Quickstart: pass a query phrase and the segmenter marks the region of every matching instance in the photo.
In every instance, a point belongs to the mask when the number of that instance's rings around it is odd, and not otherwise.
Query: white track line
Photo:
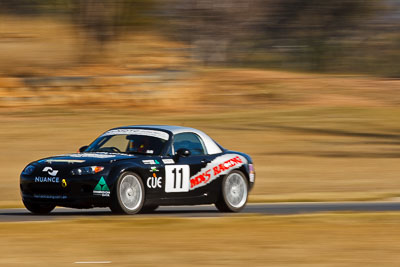
[[[82,261],[78,262],[74,262],[74,264],[108,264],[112,262],[110,261]]]

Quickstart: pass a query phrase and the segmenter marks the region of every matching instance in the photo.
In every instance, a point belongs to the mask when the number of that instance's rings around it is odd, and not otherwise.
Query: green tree
[[[271,0],[262,24],[266,37],[274,40],[278,40],[283,45],[288,44],[303,47],[303,57],[307,62],[312,70],[325,70],[327,62],[327,54],[334,49],[337,44],[339,39],[350,36],[355,33],[356,29],[364,26],[370,16],[374,14],[378,10],[378,1],[372,0],[326,0],[322,1],[318,0]]]

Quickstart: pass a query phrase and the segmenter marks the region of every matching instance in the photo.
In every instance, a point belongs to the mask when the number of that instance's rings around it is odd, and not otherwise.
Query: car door
[[[170,153],[174,155],[174,164],[165,164],[165,193],[168,198],[197,198],[206,194],[206,190],[204,188],[193,190],[191,188],[190,178],[196,174],[210,162],[213,156],[208,155],[205,145],[200,136],[191,132],[185,132],[183,133],[175,134]],[[177,157],[176,152],[180,149],[186,149],[190,151],[190,156],[183,156]]]

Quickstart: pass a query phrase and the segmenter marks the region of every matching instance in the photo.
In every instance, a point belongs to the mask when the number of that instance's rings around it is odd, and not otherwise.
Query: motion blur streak
[[[44,0],[3,0],[0,5],[2,17],[1,40],[1,59],[13,64],[2,64],[1,72],[19,76],[48,71],[50,67],[73,68],[83,63],[110,64],[127,70],[149,68],[188,68],[197,65],[249,66],[325,72],[345,72],[378,74],[392,76],[399,76],[399,34],[396,30],[400,25],[400,3],[394,0],[242,0]]]

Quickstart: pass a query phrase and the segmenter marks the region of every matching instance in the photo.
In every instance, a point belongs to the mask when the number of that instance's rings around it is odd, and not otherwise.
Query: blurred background
[[[137,124],[168,124],[188,126],[203,130],[224,147],[250,154],[255,162],[256,184],[249,198],[249,202],[383,200],[400,200],[400,1],[396,0],[0,0],[0,208],[22,207],[19,191],[19,176],[26,164],[44,157],[75,152],[112,127]],[[184,213],[185,218],[154,216],[98,216],[81,213],[50,222],[0,222],[0,266],[66,266],[83,261],[108,261],[117,266],[245,266],[398,266],[400,259],[399,213],[337,213],[290,215],[246,215],[209,218]],[[20,221],[33,217],[21,210],[10,215],[2,209],[2,218]]]
[[[250,201],[313,201],[391,199],[399,197],[400,117],[400,2],[394,0],[91,0],[0,0],[0,169],[0,202],[4,206],[19,205],[18,176],[27,163],[42,157],[72,152],[89,143],[102,132],[112,127],[136,124],[174,124],[195,127],[205,131],[226,148],[242,151],[251,155],[256,163],[257,179]]]

